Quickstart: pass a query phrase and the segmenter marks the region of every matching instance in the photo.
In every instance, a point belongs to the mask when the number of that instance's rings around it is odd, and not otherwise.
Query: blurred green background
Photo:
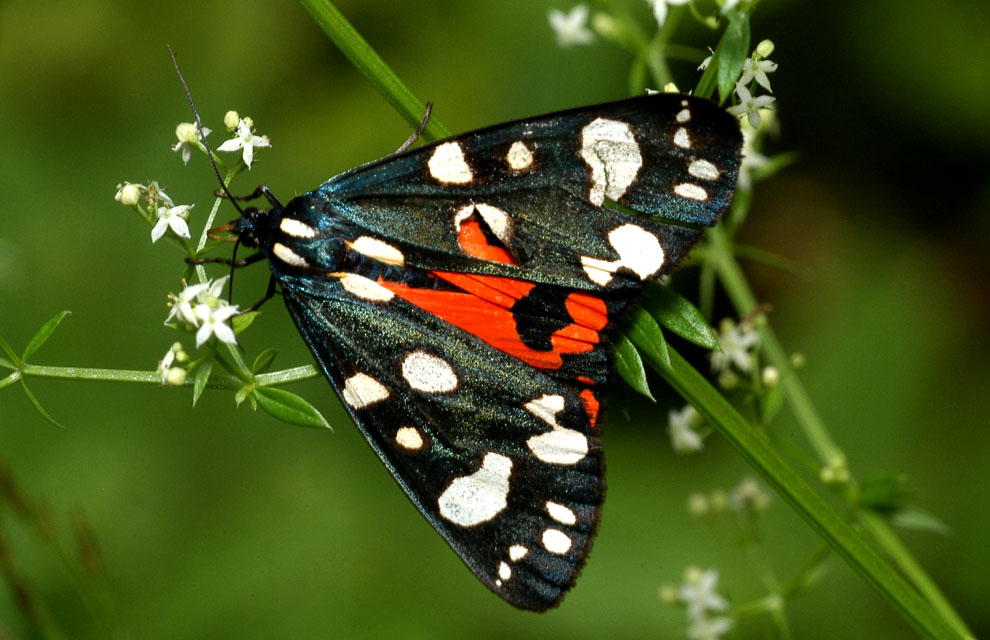
[[[741,603],[764,594],[751,563],[727,531],[690,518],[683,507],[689,492],[732,486],[750,471],[717,435],[700,455],[676,457],[665,433],[666,411],[682,403],[655,380],[660,405],[630,400],[631,421],[614,409],[604,436],[609,465],[609,497],[596,547],[580,581],[560,609],[538,616],[513,610],[481,587],[403,497],[320,380],[292,387],[323,409],[336,432],[296,429],[232,404],[231,395],[208,392],[193,411],[188,390],[33,379],[33,391],[66,430],[44,423],[16,386],[0,391],[0,455],[27,494],[49,504],[67,550],[70,514],[85,513],[105,557],[102,577],[84,587],[115,638],[683,637],[683,612],[658,603],[658,585],[677,582],[689,563],[721,570],[720,592]],[[800,152],[800,162],[758,188],[744,240],[802,262],[815,274],[807,280],[756,267],[749,272],[788,348],[808,357],[801,376],[858,475],[884,468],[906,474],[919,502],[953,527],[949,536],[906,531],[903,538],[978,634],[990,636],[987,587],[990,570],[990,395],[988,387],[990,188],[990,9],[984,0],[839,2],[763,2],[754,18],[754,42],[772,37],[780,69],[772,78],[783,131],[773,148]],[[177,291],[177,253],[165,243],[151,247],[146,226],[112,199],[118,182],[158,179],[178,203],[197,202],[203,216],[214,182],[200,155],[186,168],[168,148],[189,111],[164,46],[173,45],[207,126],[219,131],[225,110],[236,108],[274,141],[236,191],[266,183],[285,201],[351,166],[392,152],[409,129],[293,2],[163,2],[3,0],[0,11],[0,334],[20,350],[40,324],[63,308],[73,312],[34,363],[152,370],[177,335],[163,326],[166,291]],[[626,95],[627,56],[603,44],[561,51],[546,24],[546,3],[528,0],[384,2],[341,0],[339,7],[420,97],[436,102],[435,114],[455,131]],[[797,638],[903,638],[914,632],[837,558],[816,590],[787,609]],[[8,509],[0,512],[13,563],[68,638],[104,637],[53,553]],[[778,500],[761,529],[777,570],[786,577],[821,543],[805,524]],[[280,303],[272,302],[245,346],[249,353],[276,344],[281,367],[312,362]],[[0,585],[0,637],[26,637],[25,624],[6,585]],[[268,271],[260,267],[239,274],[238,301],[254,301],[264,290]],[[764,619],[743,623],[737,637],[763,637]],[[674,65],[680,86],[689,88],[697,77],[691,65]],[[800,442],[792,418],[785,412],[775,426]]]

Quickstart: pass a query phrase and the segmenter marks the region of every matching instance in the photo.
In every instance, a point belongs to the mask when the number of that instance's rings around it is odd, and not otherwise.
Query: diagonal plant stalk
[[[800,477],[707,381],[678,354],[670,348],[670,363],[652,359],[646,348],[648,360],[680,394],[698,409],[824,539],[925,637],[941,639],[971,637],[957,616],[947,615],[943,606],[937,611],[820,496]],[[417,124],[426,107],[402,82],[329,0],[299,0],[327,35],[412,126]],[[825,460],[844,461],[843,453],[831,440],[807,395],[787,361],[780,368],[789,396],[802,420],[814,426],[810,431],[818,456],[825,455]],[[735,283],[726,285],[738,294],[749,290],[733,257],[720,258],[719,274],[724,284],[735,277]],[[423,133],[424,139],[433,140],[451,134],[437,119],[432,117]],[[785,353],[771,332],[767,331],[771,351],[782,357]],[[710,94],[716,84],[713,78],[708,78]],[[717,243],[719,231],[711,233]],[[738,27],[732,37],[739,39]]]
[[[789,357],[767,321],[759,326],[762,351],[767,361],[779,370],[787,398],[799,424],[823,467],[846,467],[846,454],[836,445],[816,409],[807,391],[791,365]],[[856,506],[854,512],[860,526],[868,532],[885,555],[893,560],[901,571],[939,614],[961,637],[973,637],[972,633],[954,608],[936,584],[901,542],[887,521],[869,510]],[[724,229],[717,227],[708,231],[709,258],[739,317],[745,317],[754,312],[758,303],[735,256],[731,239]],[[847,501],[853,502],[857,483],[850,470],[846,494]]]

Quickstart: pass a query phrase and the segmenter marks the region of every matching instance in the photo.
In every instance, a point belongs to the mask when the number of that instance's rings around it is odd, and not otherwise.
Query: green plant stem
[[[414,127],[418,125],[425,111],[425,103],[417,98],[329,0],[299,0],[300,4],[309,12],[317,23],[344,54],[400,114]],[[422,134],[429,141],[447,137],[452,134],[438,119],[431,117]]]
[[[761,347],[768,362],[778,368],[788,401],[800,425],[821,463],[826,466],[846,466],[846,455],[833,441],[802,383],[790,363],[790,359],[768,323],[760,325]],[[885,554],[890,557],[949,625],[963,637],[973,637],[961,618],[935,584],[883,520],[866,509],[858,508],[856,512],[858,520],[871,534]],[[710,264],[714,264],[720,280],[741,318],[756,310],[757,301],[745,278],[741,267],[735,258],[731,239],[724,229],[717,227],[708,230]],[[850,473],[849,487],[855,487],[855,481]]]
[[[907,549],[896,535],[886,520],[874,513],[864,509],[859,515],[859,522],[884,551],[887,555],[891,557],[900,569],[932,606],[953,629],[962,636],[969,638],[976,637],[952,606],[941,591]]]
[[[677,352],[669,347],[670,367],[658,360],[650,359],[650,363],[680,395],[697,408],[788,503],[871,585],[878,591],[925,637],[941,640],[960,637],[904,579],[840,516],[838,512],[814,491],[807,482],[788,466],[765,439],[754,431],[749,424],[714,387]]]
[[[791,366],[789,358],[768,324],[764,323],[760,328],[761,344],[767,359],[780,373],[787,397],[805,434],[823,465],[833,464],[845,460],[845,454],[833,441],[802,383]],[[741,267],[735,259],[731,239],[721,226],[707,230],[709,261],[714,265],[719,278],[740,317],[745,317],[756,311],[757,301],[745,278]]]
[[[21,371],[24,376],[109,382],[125,382],[161,385],[161,376],[153,371],[146,371],[36,365],[24,365]],[[254,376],[254,381],[257,386],[272,386],[323,376],[314,365],[307,365]],[[213,373],[206,387],[216,389],[237,390],[244,386],[244,381],[237,376]],[[185,386],[192,386],[193,380],[186,380]]]

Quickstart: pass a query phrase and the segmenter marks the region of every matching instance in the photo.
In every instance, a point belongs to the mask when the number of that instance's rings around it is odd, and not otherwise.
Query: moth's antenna
[[[182,85],[194,116],[197,129],[200,139],[207,151],[208,158],[214,173],[223,191],[229,200],[243,217],[245,214],[244,210],[237,204],[235,199],[228,189],[219,172],[213,156],[213,152],[206,139],[200,117],[196,108],[190,92],[180,70],[175,56],[173,51],[168,44],[167,47],[176,73]]]

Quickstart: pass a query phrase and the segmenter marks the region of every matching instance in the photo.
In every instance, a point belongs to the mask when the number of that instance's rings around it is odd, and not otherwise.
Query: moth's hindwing
[[[283,280],[283,295],[295,323],[365,437],[412,501],[484,584],[518,608],[542,610],[556,603],[571,584],[585,559],[597,526],[604,490],[603,459],[592,421],[594,415],[576,389],[444,322],[371,280],[358,285],[351,275],[349,283]],[[366,286],[358,296],[352,291]]]
[[[282,208],[253,213],[236,225],[242,241],[264,252],[296,325],[358,427],[410,499],[484,584],[516,607],[541,611],[558,603],[584,563],[596,528],[604,492],[604,469],[597,424],[609,373],[608,332],[644,285],[673,270],[700,237],[700,228],[714,223],[729,204],[738,172],[741,137],[737,121],[709,102],[680,95],[654,95],[557,113],[487,128],[378,160],[333,178]]]

